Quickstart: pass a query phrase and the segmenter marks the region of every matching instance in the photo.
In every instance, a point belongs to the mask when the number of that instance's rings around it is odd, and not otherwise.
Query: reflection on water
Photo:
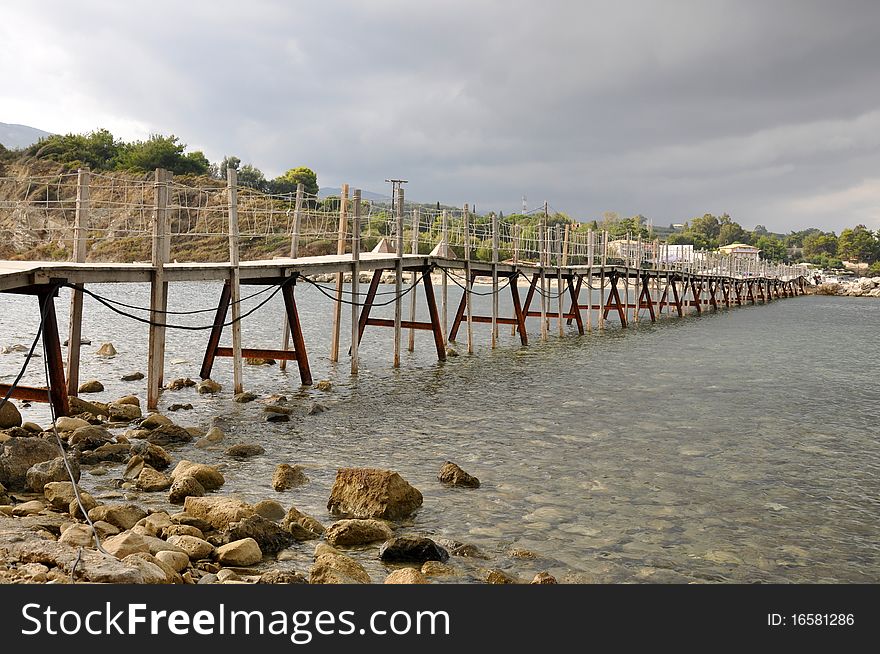
[[[225,386],[219,397],[197,397],[192,389],[164,393],[160,405],[191,401],[196,409],[171,415],[185,426],[222,426],[228,444],[243,441],[263,443],[268,453],[243,463],[190,445],[173,450],[175,457],[224,464],[227,483],[223,490],[253,501],[273,497],[327,521],[326,504],[337,466],[394,468],[424,493],[426,503],[405,528],[478,545],[491,560],[456,559],[457,581],[480,577],[487,566],[505,568],[524,578],[544,569],[572,581],[631,582],[878,582],[877,512],[880,495],[876,370],[880,369],[880,348],[874,347],[880,304],[872,299],[805,297],[629,329],[558,339],[553,321],[548,342],[540,343],[537,320],[530,319],[531,345],[524,349],[503,325],[500,349],[489,350],[488,325],[474,325],[476,353],[437,363],[430,332],[417,333],[415,353],[404,352],[401,370],[390,369],[392,329],[368,328],[362,344],[360,377],[350,378],[346,356],[338,365],[328,362],[330,303],[314,289],[299,286],[297,292],[314,378],[333,380],[331,393],[300,388],[295,364],[282,373],[277,366],[245,367],[246,388],[260,394],[283,393],[298,406],[291,423],[264,423],[261,405],[232,403],[230,360],[218,359],[213,376]],[[145,382],[120,382],[122,373],[146,369],[146,326],[123,319],[87,299],[82,379],[99,378],[108,389],[96,398],[106,401],[133,391],[145,398]],[[166,379],[197,376],[208,332],[169,333]],[[36,301],[3,295],[0,345],[29,344],[36,326]],[[278,297],[244,324],[245,346],[276,347],[282,306]],[[172,284],[171,309],[207,308],[217,300],[218,284]],[[271,489],[272,470],[280,462],[304,464],[311,483],[281,495]],[[448,458],[483,481],[479,490],[447,489],[436,482],[437,471]],[[92,287],[126,302],[147,305],[147,287],[121,284]],[[114,473],[103,478],[84,474],[83,484],[97,493],[111,492]],[[294,547],[287,565],[305,570],[314,544]],[[372,548],[356,554],[377,580],[385,573]],[[0,355],[2,380],[15,376],[23,354]],[[92,355],[101,341],[113,341],[120,355],[108,361]],[[47,407],[38,404],[24,410],[25,418],[47,424]],[[179,319],[187,324],[211,324],[211,312]],[[68,297],[63,293],[57,302],[61,325],[66,324]],[[141,494],[137,501],[162,505],[164,494]],[[534,551],[538,559],[509,557],[512,548]],[[331,409],[315,416],[306,411],[317,400]],[[34,366],[23,382],[41,383],[39,366]],[[489,297],[474,300],[488,314]],[[450,302],[458,301],[459,290],[450,288]],[[343,322],[343,344],[351,329]],[[391,317],[390,306],[375,313]]]

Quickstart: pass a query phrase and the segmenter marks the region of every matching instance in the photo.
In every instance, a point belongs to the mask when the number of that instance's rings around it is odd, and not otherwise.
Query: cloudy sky
[[[284,2],[271,0],[133,3],[84,1],[3,3],[0,7],[0,120],[55,132],[86,131],[103,126],[125,140],[172,133],[214,161],[233,153],[272,176],[302,164],[315,169],[321,186],[349,185],[387,193],[386,177],[406,177],[408,198],[513,212],[526,195],[530,208],[544,202],[579,219],[591,219],[606,211],[644,215],[664,225],[708,212],[727,212],[748,228],[762,223],[775,232],[812,226],[838,230],[859,223],[880,229],[880,2],[795,0],[593,1],[396,0]]]

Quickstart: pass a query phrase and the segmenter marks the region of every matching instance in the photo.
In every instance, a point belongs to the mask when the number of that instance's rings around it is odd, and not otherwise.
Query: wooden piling
[[[402,297],[403,259],[404,236],[403,229],[404,191],[402,186],[398,185],[396,215],[396,247],[395,284],[394,339],[393,368],[400,368],[401,331],[402,313]]]
[[[297,258],[300,232],[301,214],[304,192],[304,185],[298,182],[296,192],[289,255],[291,259]],[[286,318],[283,322],[282,335],[282,349],[287,350],[290,344],[290,331],[289,322]],[[279,363],[279,368],[285,371],[287,363],[287,359],[282,359]]]
[[[336,273],[335,296],[336,300],[333,306],[333,317],[330,356],[330,362],[338,362],[343,292],[344,273],[340,271]],[[339,212],[337,243],[337,255],[345,255],[347,236],[347,209],[349,189],[349,184],[342,184]]]
[[[232,319],[231,332],[232,340],[233,382],[234,394],[243,393],[242,366],[242,341],[241,324],[239,252],[239,235],[237,189],[237,170],[231,167],[227,167],[227,179],[229,239],[231,301]]]
[[[443,341],[444,345],[448,345],[448,272],[444,266],[441,278],[441,322]],[[451,250],[448,235],[448,212],[444,208],[441,219],[442,239],[446,253],[451,254]]]
[[[543,220],[539,226],[539,269],[540,297],[541,340],[546,342],[548,335],[547,298],[547,289],[545,273],[545,269],[547,258],[546,233],[547,227]],[[545,202],[545,218],[547,212]]]
[[[163,382],[165,329],[167,302],[167,283],[165,279],[164,266],[167,261],[166,244],[168,237],[166,230],[169,174],[164,170],[158,168],[155,172],[151,263],[153,268],[151,284],[150,315],[151,324],[149,328],[148,351],[147,409],[154,410],[158,408],[159,390]]]
[[[82,332],[83,292],[77,288],[72,289],[69,321],[67,363],[67,395],[76,396],[78,391]],[[72,254],[73,261],[77,263],[85,262],[87,251],[87,233],[89,221],[89,194],[90,172],[88,167],[83,167],[78,170]]]
[[[353,195],[352,238],[351,242],[352,262],[351,309],[351,375],[357,375],[359,363],[359,345],[358,314],[359,310],[360,244],[360,223],[361,201],[361,189],[355,189]]]
[[[409,319],[411,323],[415,323],[416,313],[417,290],[416,287],[421,274],[413,270],[410,281],[412,289],[410,293],[410,306]],[[411,254],[418,255],[418,242],[420,223],[419,207],[413,208],[413,220],[411,244]],[[413,352],[415,341],[415,329],[410,327],[408,337],[408,351]]]
[[[465,303],[467,326],[467,348],[468,354],[473,354],[473,335],[472,312],[472,304],[471,291],[473,280],[471,273],[471,249],[470,226],[469,206],[465,203],[463,216],[465,269],[466,276],[465,287]]]
[[[498,340],[498,322],[499,300],[498,275],[499,249],[499,220],[497,214],[493,214],[492,219],[492,262],[491,266],[492,278],[492,289],[493,293],[492,300],[491,327],[491,348],[496,349]]]

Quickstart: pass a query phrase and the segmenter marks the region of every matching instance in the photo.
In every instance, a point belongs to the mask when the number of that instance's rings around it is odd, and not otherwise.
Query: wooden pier
[[[170,257],[173,238],[216,237],[217,227],[201,231],[173,225],[172,214],[182,215],[180,203],[171,203],[172,180],[165,171],[155,171],[151,204],[142,199],[138,205],[150,215],[140,226],[150,225],[150,263],[103,263],[86,261],[89,232],[107,233],[107,229],[90,224],[90,172],[80,170],[71,197],[73,262],[0,261],[0,293],[35,296],[49,372],[48,388],[0,385],[1,394],[28,401],[51,401],[56,416],[69,414],[68,395],[75,396],[79,383],[79,354],[83,293],[95,283],[141,283],[150,285],[147,409],[156,409],[163,384],[168,287],[176,282],[221,281],[222,285],[199,376],[209,379],[216,356],[232,357],[234,392],[243,391],[242,359],[251,356],[296,362],[302,385],[313,382],[296,297],[297,286],[322,275],[335,275],[334,310],[328,322],[332,330],[331,360],[339,358],[341,308],[351,304],[352,330],[349,354],[352,374],[358,371],[358,346],[369,326],[394,329],[393,367],[399,366],[402,330],[409,330],[409,349],[413,349],[415,331],[430,331],[438,360],[446,359],[448,341],[456,341],[463,324],[466,328],[468,353],[473,351],[474,324],[490,325],[492,348],[497,346],[499,325],[509,325],[523,347],[529,345],[529,327],[536,318],[541,339],[548,338],[550,322],[556,321],[560,337],[574,324],[578,336],[606,328],[611,317],[624,329],[635,323],[766,303],[803,294],[807,282],[803,270],[703,252],[689,260],[674,259],[662,243],[627,239],[625,249],[612,252],[608,235],[570,226],[542,227],[531,241],[518,225],[474,227],[466,205],[456,230],[445,212],[432,218],[417,207],[407,211],[402,190],[394,200],[388,233],[371,251],[361,251],[364,237],[360,191],[355,190],[350,205],[346,188],[334,221],[335,254],[302,256],[309,201],[301,186],[292,202],[292,221],[270,234],[289,239],[289,256],[241,261],[241,242],[254,236],[240,227],[241,205],[235,170],[230,170],[225,189],[211,189],[225,198],[225,206],[202,210],[206,214],[223,212],[229,249],[228,261],[213,263],[176,262]],[[284,301],[285,314],[279,349],[244,346],[241,286],[276,286]],[[60,288],[72,288],[67,361],[63,360],[54,302]],[[394,275],[394,320],[370,315],[384,274]],[[489,280],[481,293],[493,295],[491,315],[475,314],[469,299],[480,279]],[[449,326],[448,283],[450,279],[464,289]],[[268,220],[291,213],[275,197],[266,201]],[[429,320],[416,321],[416,285],[421,288]],[[499,294],[511,297],[512,315],[499,315]],[[231,328],[232,347],[218,345],[225,327]],[[489,256],[477,257],[476,242],[487,243]],[[372,274],[365,294],[358,283],[362,273]],[[438,303],[432,273],[441,275],[441,291]],[[408,320],[403,318],[404,294],[411,294]],[[409,228],[412,252],[405,254],[404,233]],[[344,299],[343,276],[351,275],[352,285]],[[329,235],[308,233],[312,243]]]

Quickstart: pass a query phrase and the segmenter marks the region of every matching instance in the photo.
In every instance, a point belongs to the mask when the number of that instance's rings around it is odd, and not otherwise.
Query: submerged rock
[[[325,539],[333,547],[356,547],[379,541],[385,541],[393,538],[393,530],[384,522],[373,519],[345,519],[336,522],[328,527],[324,534]]]
[[[121,379],[123,381],[136,381],[144,379],[145,375],[139,371],[134,371],[136,372],[129,373],[122,376]]]
[[[249,392],[243,392],[235,395],[233,398],[234,402],[243,404],[251,402],[257,399],[258,396],[256,394]]]
[[[297,465],[291,465],[282,463],[276,466],[272,480],[272,486],[275,491],[281,492],[306,483],[310,480],[304,473],[301,466]]]
[[[477,478],[464,471],[456,464],[449,461],[446,461],[440,470],[438,477],[440,482],[456,487],[479,488],[481,482]]]
[[[314,565],[310,568],[309,583],[314,584],[368,584],[372,581],[368,573],[358,562],[325,544],[319,544],[316,548]]]
[[[412,514],[423,502],[423,495],[395,472],[384,470],[364,468],[340,468],[337,473],[327,507],[331,514],[357,518],[379,518],[389,520],[399,520]]]
[[[225,483],[225,479],[220,470],[213,466],[197,463],[185,459],[180,461],[171,473],[171,480],[176,480],[187,476],[195,478],[203,487],[207,491],[217,490]]]
[[[296,540],[301,541],[312,540],[318,538],[325,532],[325,528],[318,520],[311,516],[303,513],[291,506],[282,522],[282,527],[293,535]]]
[[[253,539],[259,546],[262,552],[274,554],[288,548],[296,540],[290,532],[271,520],[259,515],[252,515],[230,525],[222,532],[222,541],[227,542],[237,541],[243,539]]]
[[[260,455],[265,453],[265,449],[261,446],[257,444],[249,444],[239,443],[228,448],[225,452],[226,455],[236,458],[249,458],[255,456]]]
[[[199,481],[193,477],[189,476],[185,476],[175,479],[171,485],[169,493],[169,501],[173,504],[182,504],[187,499],[191,497],[201,497],[205,495],[205,489]]]
[[[166,410],[174,412],[180,410],[192,410],[194,406],[190,403],[175,403],[168,406]]]
[[[216,394],[222,390],[222,386],[218,383],[210,379],[206,379],[196,384],[196,389],[199,394]]]
[[[105,391],[103,384],[97,380],[90,380],[81,384],[78,389],[78,393],[96,393]]]
[[[273,412],[266,415],[266,421],[271,423],[275,423],[290,422],[290,415],[283,413],[277,413]]]
[[[541,572],[536,574],[532,581],[530,583],[533,585],[538,585],[557,584],[558,582],[554,576],[547,572]]]
[[[263,500],[254,505],[254,509],[257,514],[269,520],[276,521],[282,520],[285,516],[286,512],[282,505],[276,501],[272,500]]]
[[[187,387],[191,387],[196,386],[196,382],[189,378],[178,378],[168,383],[165,387],[168,390],[176,391]]]
[[[429,538],[409,535],[394,538],[385,542],[380,549],[379,556],[382,561],[391,562],[412,562],[423,563],[430,560],[442,562],[446,562],[449,557],[448,552],[442,547]]]
[[[107,357],[111,357],[116,355],[117,351],[112,343],[113,342],[105,342],[96,350],[95,354],[98,356]]]

